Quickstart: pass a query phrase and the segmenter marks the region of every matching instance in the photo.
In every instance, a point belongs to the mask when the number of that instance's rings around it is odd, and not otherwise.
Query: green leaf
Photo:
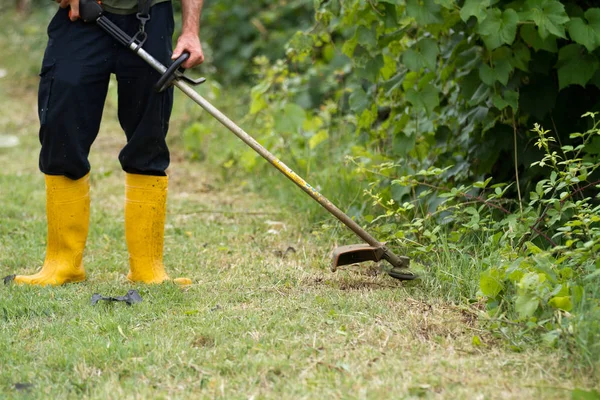
[[[502,110],[508,107],[508,103],[503,99],[501,95],[497,94],[494,94],[492,98],[492,102],[494,106],[500,110]]]
[[[580,18],[573,18],[570,22],[568,26],[569,34],[572,40],[576,42],[585,46],[590,52],[594,50],[597,46],[597,34],[593,28],[587,22]]]
[[[514,67],[519,69],[525,72],[529,72],[529,63],[531,60],[531,52],[529,48],[521,41],[520,41],[512,46],[512,58],[511,63]]]
[[[485,84],[489,86],[493,86],[496,81],[501,83],[506,86],[508,84],[508,80],[513,69],[511,64],[509,60],[505,59],[494,62],[493,68],[486,64],[482,64],[479,69],[479,74],[481,79]]]
[[[298,31],[292,37],[288,43],[286,47],[288,51],[292,51],[299,54],[308,54],[312,50],[314,43],[313,38],[309,35],[302,31]]]
[[[357,68],[357,75],[362,78],[366,79],[373,83],[377,82],[378,78],[379,78],[381,69],[385,66],[384,62],[383,57],[380,53],[379,55],[371,59],[367,62],[363,68]]]
[[[377,37],[375,29],[371,29],[361,25],[357,28],[356,35],[357,40],[360,45],[368,49],[372,49],[376,47],[377,43]]]
[[[453,0],[435,0],[435,3],[440,5],[445,8],[451,10],[455,8],[455,1]]]
[[[347,57],[352,58],[354,55],[355,50],[358,44],[358,41],[356,35],[351,38],[345,41],[343,45],[342,46],[342,53],[346,55]]]
[[[385,55],[383,56],[384,64],[380,71],[383,79],[387,81],[393,77],[397,74],[398,70],[396,59],[396,58],[388,56],[389,55]]]
[[[572,44],[564,47],[559,51],[559,58],[557,64],[559,83],[559,90],[572,84],[577,84],[584,87],[588,83],[600,66],[600,63],[595,55],[589,54],[580,44]]]
[[[439,105],[439,92],[433,85],[429,84],[419,91],[413,89],[409,89],[406,93],[406,98],[415,108],[423,110],[429,115],[431,115],[436,107]]]
[[[572,301],[571,300],[571,296],[558,296],[551,298],[548,302],[548,304],[554,308],[560,309],[566,311],[571,311],[573,307]]]
[[[515,305],[515,309],[521,318],[525,318],[533,316],[539,305],[539,300],[534,296],[530,294],[523,294],[516,297]]]
[[[491,298],[495,298],[504,288],[500,275],[499,270],[493,269],[481,273],[479,286],[482,293],[486,296]]]
[[[569,34],[573,41],[583,45],[591,52],[600,46],[600,9],[596,8],[593,8],[586,11],[585,16],[586,21],[581,18],[572,18],[568,26]]]
[[[280,133],[287,133],[296,134],[300,129],[306,117],[306,113],[304,109],[298,105],[293,103],[289,103],[284,106],[282,113],[277,114],[275,121],[275,129]]]
[[[505,100],[515,113],[516,113],[518,109],[519,99],[519,93],[516,91],[514,91],[506,90],[503,95]]]
[[[502,110],[509,106],[512,108],[513,112],[516,112],[518,108],[519,93],[515,91],[506,90],[502,95],[496,94],[492,97],[492,101],[495,107]]]
[[[371,108],[366,109],[358,116],[357,123],[357,127],[360,129],[369,129],[372,125],[377,119],[377,107],[373,104]]]
[[[359,87],[353,91],[349,98],[349,105],[351,110],[356,113],[360,113],[369,106],[371,100],[367,94],[363,89]]]
[[[512,44],[516,38],[517,28],[519,20],[519,15],[512,9],[508,9],[503,12],[500,9],[494,8],[487,11],[485,19],[479,24],[478,31],[482,37],[487,47],[492,50],[504,44]]]
[[[397,8],[394,4],[384,3],[383,19],[385,28],[388,29],[396,28],[398,25],[398,19]]]
[[[270,82],[264,81],[259,84],[255,86],[251,89],[251,99],[250,114],[255,114],[264,109],[268,106],[268,104],[265,99],[263,95],[267,92],[270,87]]]
[[[435,70],[439,53],[439,48],[435,40],[427,38],[428,39],[423,39],[416,43],[414,47],[407,49],[403,55],[403,62],[409,70],[415,71],[419,71],[423,68],[428,68],[431,70]]]
[[[250,114],[255,114],[266,108],[267,108],[268,105],[266,101],[263,97],[252,97],[250,110]]]
[[[441,15],[441,6],[435,3],[434,0],[406,0],[406,9],[408,16],[412,17],[420,25],[434,24],[443,22]]]
[[[520,30],[520,34],[523,39],[529,46],[533,47],[535,51],[544,50],[555,54],[558,50],[556,41],[557,37],[553,35],[549,35],[543,40],[535,26],[531,25],[523,25]]]
[[[463,6],[460,11],[460,16],[463,21],[467,22],[470,17],[474,16],[480,22],[486,18],[486,10],[490,5],[490,0],[466,0]]]
[[[547,38],[550,34],[566,39],[564,24],[569,21],[569,18],[562,3],[557,0],[527,0],[525,3],[525,10],[521,15],[521,20],[533,20],[537,26],[541,38],[543,39]]]
[[[258,160],[257,153],[249,149],[242,152],[238,159],[240,165],[247,171],[251,171],[256,165]]]
[[[313,149],[321,143],[328,139],[329,136],[327,130],[322,129],[324,130],[319,130],[316,134],[309,139],[308,143],[311,150]]]

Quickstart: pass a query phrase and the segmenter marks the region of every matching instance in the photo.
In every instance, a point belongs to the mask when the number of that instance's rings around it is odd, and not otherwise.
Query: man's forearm
[[[181,65],[185,68],[192,68],[200,64],[204,61],[204,57],[201,44],[199,37],[199,29],[201,12],[203,4],[203,0],[181,0],[182,8],[182,32],[177,41],[177,44],[173,52],[172,58],[176,59],[186,52],[190,54],[189,58]]]
[[[182,8],[182,35],[192,35],[199,36],[200,17],[203,4],[203,0],[181,0]]]

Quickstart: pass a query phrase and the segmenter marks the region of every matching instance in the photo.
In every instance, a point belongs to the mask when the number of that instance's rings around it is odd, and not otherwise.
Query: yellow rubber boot
[[[72,180],[63,176],[54,176],[46,175],[46,208],[48,229],[46,255],[41,271],[33,275],[16,275],[13,281],[18,284],[44,285],[61,285],[65,283],[83,281],[86,276],[82,261],[83,255],[88,233],[89,223],[90,198],[89,193],[89,175],[77,180]]]
[[[164,231],[168,182],[167,176],[153,176],[133,174],[126,174],[125,207],[125,231],[129,257],[130,271],[127,277],[131,282],[141,282],[149,284],[160,283],[170,279],[166,273],[163,262]],[[173,280],[176,284],[185,285],[192,284],[189,278],[179,278]]]

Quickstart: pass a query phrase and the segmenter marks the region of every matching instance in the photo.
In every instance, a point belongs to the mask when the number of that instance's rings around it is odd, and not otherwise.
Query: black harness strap
[[[138,0],[138,12],[136,16],[140,23],[138,32],[132,37],[130,44],[135,42],[135,48],[132,50],[136,52],[141,48],[145,42],[147,38],[147,34],[145,30],[145,25],[151,18],[149,13],[152,0]]]

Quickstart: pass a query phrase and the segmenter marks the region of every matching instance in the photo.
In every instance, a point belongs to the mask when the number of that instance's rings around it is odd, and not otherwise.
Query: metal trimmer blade
[[[381,259],[385,259],[393,265],[392,269],[386,272],[393,278],[401,280],[412,280],[418,278],[416,275],[407,270],[409,263],[408,257],[397,257],[388,251],[386,247],[377,247],[366,244],[356,244],[338,247],[334,250],[331,269],[334,273],[339,266],[347,265],[369,261],[379,262]]]
[[[381,247],[376,247],[365,244],[356,244],[352,245],[347,245],[336,248],[333,252],[333,260],[331,270],[335,272],[338,266],[348,265],[368,261],[372,261],[376,262],[380,261],[383,255],[384,251]]]

